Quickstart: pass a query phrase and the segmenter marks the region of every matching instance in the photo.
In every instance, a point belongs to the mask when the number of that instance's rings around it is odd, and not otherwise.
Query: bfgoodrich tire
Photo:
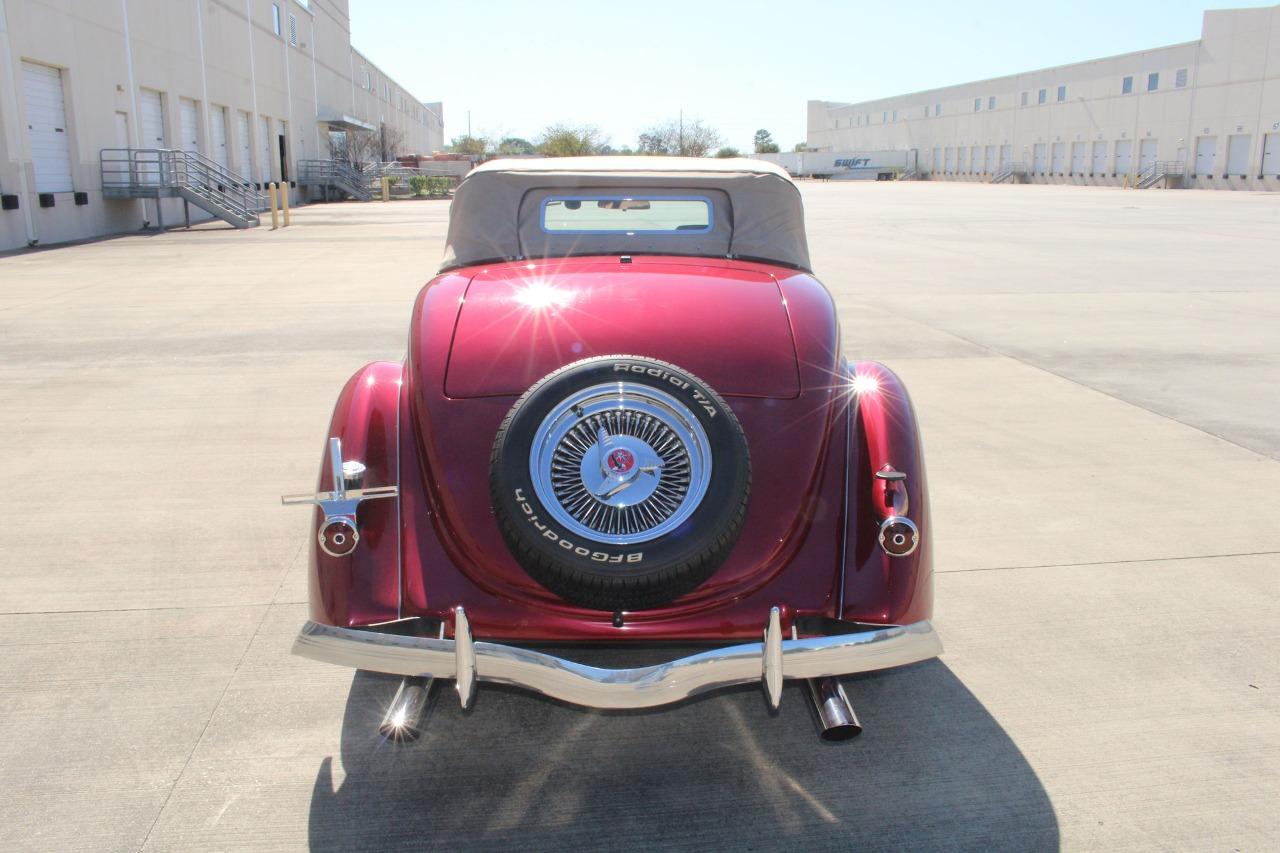
[[[672,364],[638,356],[618,355],[591,358],[562,367],[536,383],[512,407],[497,434],[491,455],[490,481],[493,506],[502,534],[516,560],[538,583],[565,600],[587,608],[609,611],[631,611],[659,607],[689,592],[709,578],[729,554],[741,530],[750,493],[750,459],[741,425],[722,398],[698,378]]]

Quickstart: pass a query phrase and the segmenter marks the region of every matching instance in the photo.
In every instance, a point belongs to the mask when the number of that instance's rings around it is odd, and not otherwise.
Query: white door
[[[1132,170],[1132,140],[1117,140],[1115,148],[1115,174],[1120,175],[1128,175]]]
[[[1229,137],[1226,171],[1226,175],[1236,175],[1242,177],[1247,176],[1249,154],[1251,139],[1251,135],[1233,135]]]
[[[965,146],[959,146],[957,149],[957,173],[964,173],[968,168],[968,148]]]
[[[936,172],[941,171],[943,164],[941,157],[941,148],[934,148],[932,152],[931,172]]]
[[[1034,146],[1034,164],[1033,171],[1042,174],[1045,170],[1046,146],[1044,143],[1036,143]]]
[[[995,146],[986,146],[984,154],[984,164],[983,171],[988,174],[992,173],[995,167]]]
[[[1145,139],[1141,141],[1139,152],[1139,168],[1143,171],[1152,166],[1156,162],[1158,150],[1158,141],[1153,139]]]
[[[1065,143],[1053,143],[1052,152],[1052,173],[1062,174],[1065,168],[1066,148]]]
[[[268,183],[272,180],[271,153],[271,121],[269,117],[258,116],[258,171],[260,183]]]
[[[145,89],[140,91],[139,105],[141,124],[141,148],[166,148],[166,142],[161,93]]]
[[[1072,144],[1072,158],[1071,173],[1074,175],[1082,175],[1086,170],[1086,164],[1088,144],[1084,142],[1076,142]]]
[[[141,149],[162,149],[167,147],[161,92],[142,89],[139,93],[140,126],[141,134]],[[159,179],[159,156],[154,154],[139,154],[135,159],[139,169],[138,180],[144,183],[157,183]]]
[[[237,162],[233,170],[242,177],[253,175],[252,166],[250,123],[250,115],[246,112],[240,110],[237,114],[237,133],[238,145]]]
[[[61,75],[60,69],[23,61],[22,65],[24,97],[36,191],[44,193],[72,191],[71,156]]]
[[[1195,165],[1193,175],[1204,175],[1209,176],[1213,175],[1216,157],[1216,137],[1197,137],[1195,152]]]
[[[1000,160],[999,167],[1001,172],[1010,168],[1012,155],[1012,145],[1001,145],[999,154]]]
[[[1280,133],[1270,133],[1265,136],[1264,141],[1261,174],[1265,176],[1275,176],[1280,175]]]
[[[210,113],[211,155],[214,160],[225,169],[229,165],[228,153],[227,115],[225,107],[213,106]]]
[[[981,172],[982,164],[982,149],[978,146],[972,146],[971,153],[970,170],[972,174],[977,174]]]
[[[1092,147],[1092,156],[1091,173],[1098,176],[1106,175],[1107,169],[1107,143],[1104,141],[1095,141]]]
[[[950,147],[945,149],[945,172],[948,174],[952,174],[954,169],[954,149]]]
[[[199,153],[198,114],[196,101],[186,98],[179,98],[180,112],[180,146],[182,150],[193,153]]]

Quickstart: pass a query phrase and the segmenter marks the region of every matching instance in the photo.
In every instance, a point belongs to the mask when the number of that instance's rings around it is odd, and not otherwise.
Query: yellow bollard
[[[283,215],[283,227],[290,227],[290,191],[288,182],[281,182],[280,187],[281,207]]]
[[[381,178],[382,192],[382,200],[385,202],[389,201],[390,187],[389,177],[384,176]]]
[[[279,225],[278,203],[277,196],[277,188],[275,183],[271,182],[267,186],[271,213],[272,230],[278,229]]]

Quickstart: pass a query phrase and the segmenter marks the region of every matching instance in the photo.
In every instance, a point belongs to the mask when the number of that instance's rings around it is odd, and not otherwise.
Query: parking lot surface
[[[942,660],[846,681],[866,732],[847,744],[820,743],[799,685],[788,687],[775,717],[754,687],[722,692],[664,712],[599,714],[484,684],[469,714],[438,688],[424,739],[405,749],[379,743],[375,728],[395,681],[290,657],[288,648],[305,613],[307,512],[280,508],[278,494],[312,488],[330,409],[344,380],[365,361],[401,358],[412,300],[440,257],[448,210],[442,201],[298,208],[287,231],[196,229],[0,257],[0,409],[5,543],[0,574],[0,845],[15,850],[552,849],[1274,849],[1280,830],[1280,372],[1280,196],[1043,186],[805,184],[813,262],[839,304],[848,356],[884,360],[906,380],[922,423],[931,478]]]

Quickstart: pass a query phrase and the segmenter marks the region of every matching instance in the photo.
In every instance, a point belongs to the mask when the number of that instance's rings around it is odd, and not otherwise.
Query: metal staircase
[[[896,180],[902,181],[918,179],[919,171],[914,167],[910,167],[904,171],[898,173]]]
[[[1029,169],[1026,163],[1013,163],[1008,165],[995,175],[991,181],[992,184],[1005,183],[1016,183],[1020,180],[1024,180],[1028,173]]]
[[[1181,188],[1185,174],[1185,164],[1180,161],[1156,161],[1141,171],[1135,185],[1137,189],[1147,189],[1163,181],[1165,188]]]
[[[362,201],[369,201],[374,197],[370,184],[378,176],[371,176],[367,170],[355,167],[343,160],[299,160],[298,165],[298,183],[303,186],[323,188],[326,192],[331,189],[341,192],[354,199]]]
[[[259,222],[258,212],[266,207],[265,199],[252,182],[199,153],[173,149],[104,149],[99,152],[103,196],[115,198],[181,198],[185,205],[193,204],[234,227],[242,229],[257,226]]]

